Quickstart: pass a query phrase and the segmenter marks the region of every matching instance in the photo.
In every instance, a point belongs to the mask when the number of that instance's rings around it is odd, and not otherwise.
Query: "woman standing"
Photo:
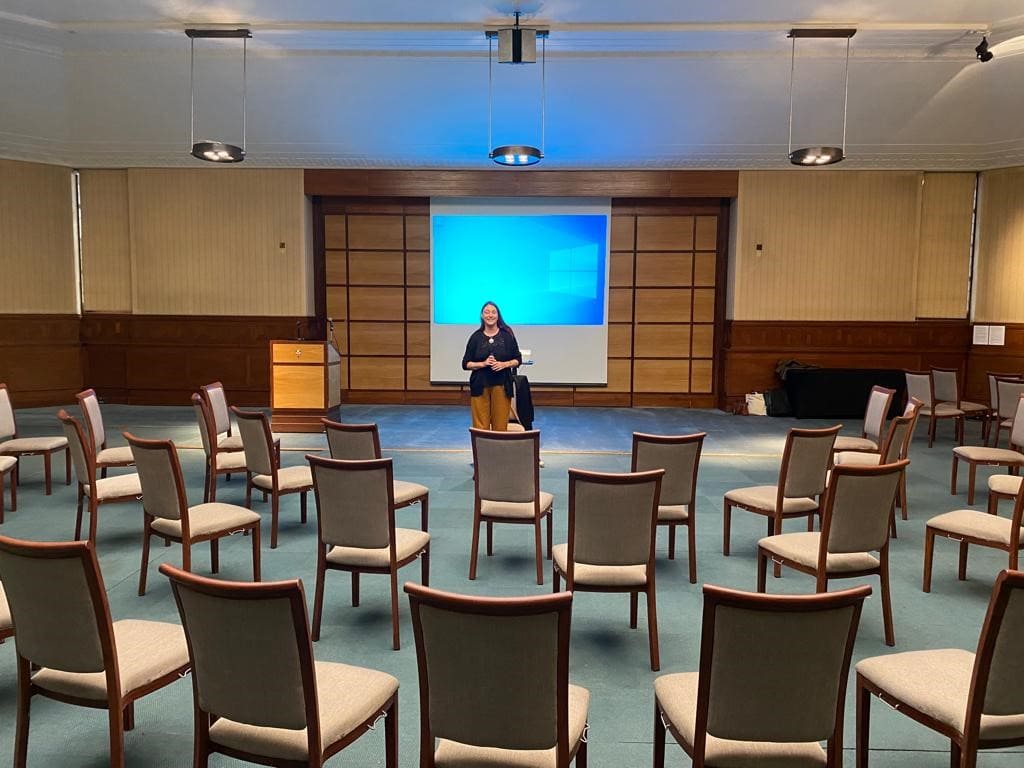
[[[462,364],[463,369],[471,371],[470,384],[472,421],[474,428],[498,431],[507,431],[513,391],[513,370],[522,363],[521,354],[515,337],[511,329],[506,325],[496,304],[492,302],[486,302],[481,309],[481,325],[469,338]]]

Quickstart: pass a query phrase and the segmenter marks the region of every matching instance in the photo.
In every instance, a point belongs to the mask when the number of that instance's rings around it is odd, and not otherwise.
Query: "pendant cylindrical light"
[[[524,28],[519,26],[519,12],[515,12],[514,27],[506,29],[485,31],[488,42],[488,136],[489,158],[499,165],[518,167],[534,165],[544,158],[546,82],[546,41],[549,30]],[[536,62],[536,42],[539,38],[541,42],[540,148],[526,144],[514,144],[495,147],[492,140],[493,130],[493,77],[494,41],[499,40],[499,63],[522,64]]]
[[[190,39],[190,132],[191,154],[198,159],[211,162],[224,163],[233,163],[242,162],[245,158],[247,122],[246,118],[247,94],[247,40],[252,37],[250,29],[185,29],[186,34]],[[227,142],[215,140],[195,140],[195,79],[194,75],[195,41],[198,38],[242,39],[242,141],[240,146]]]
[[[848,99],[850,40],[857,29],[821,29],[794,29],[788,34],[792,41],[791,51],[788,157],[791,163],[803,167],[811,167],[835,164],[845,159]],[[793,123],[795,52],[797,38],[846,38],[844,83],[843,126],[841,146],[816,146],[793,149]]]

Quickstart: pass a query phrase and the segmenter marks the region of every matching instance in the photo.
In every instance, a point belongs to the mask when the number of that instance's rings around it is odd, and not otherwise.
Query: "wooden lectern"
[[[340,417],[341,386],[340,371],[340,354],[331,342],[321,341],[272,340],[270,344],[272,426],[273,432],[322,432],[321,418],[326,417],[337,421]]]

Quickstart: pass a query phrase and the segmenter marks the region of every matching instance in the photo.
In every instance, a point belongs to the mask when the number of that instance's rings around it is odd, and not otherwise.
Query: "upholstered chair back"
[[[694,497],[696,473],[702,448],[704,433],[673,438],[634,433],[634,453],[632,467],[633,471],[641,472],[653,469],[664,469],[665,473],[662,479],[660,502],[660,506],[673,506],[690,504]]]
[[[881,441],[890,403],[895,392],[894,390],[875,386],[869,396],[864,419],[864,434],[878,445]]]
[[[932,378],[930,373],[924,372],[912,372],[906,371],[905,375],[908,397],[916,398],[921,401],[923,406],[929,408],[933,406],[932,397]]]
[[[872,552],[882,549],[888,541],[889,524],[901,475],[908,463],[904,460],[878,466],[856,466],[838,465],[833,469],[829,491],[831,504],[826,500],[827,552],[834,553]]]
[[[836,436],[841,427],[837,426],[832,428],[816,430],[791,429],[787,437],[782,469],[784,496],[788,498],[810,497],[819,495],[824,491],[827,473]]]
[[[80,405],[87,430],[93,442],[93,454],[98,453],[106,441],[105,431],[99,401],[94,391],[90,389],[78,395]]]
[[[947,402],[955,404],[959,403],[959,390],[957,378],[957,371],[954,369],[945,369],[933,368],[931,371],[934,390],[934,395],[937,402]]]
[[[104,644],[109,642],[110,616],[95,555],[86,542],[58,543],[22,542],[0,536],[0,579],[3,583],[16,631],[16,643],[19,655],[37,665],[66,672],[83,673],[101,672],[105,669]]]
[[[0,382],[0,441],[4,440],[16,434],[16,426],[14,413],[8,391],[5,385]]]
[[[312,471],[321,537],[324,543],[335,546],[363,548],[383,548],[389,546],[393,527],[391,509],[393,502],[393,472],[391,459],[373,459],[365,461],[347,461],[308,456]]]
[[[537,478],[539,455],[539,431],[513,432],[494,432],[472,429],[471,436],[479,497],[484,500],[506,502],[533,502],[538,491]]]
[[[130,445],[141,485],[143,505],[146,512],[154,517],[177,520],[187,513],[187,503],[181,481],[181,471],[174,445],[170,440],[142,440],[128,433],[124,433],[124,437]]]
[[[202,446],[206,456],[210,456],[213,451],[213,443],[216,439],[216,434],[212,420],[204,403],[200,395],[194,393],[191,397],[191,400],[199,430]]]
[[[335,459],[356,461],[380,458],[379,449],[379,439],[376,424],[344,424],[323,420],[331,457]]]
[[[999,417],[1001,419],[1011,419],[1015,416],[1019,400],[1021,394],[1024,394],[1024,381],[1009,381],[1001,380],[997,382]]]
[[[72,461],[78,481],[85,484],[93,484],[95,477],[94,452],[87,453],[87,438],[81,424],[62,409],[58,414],[58,418],[61,422],[64,433],[67,439]]]
[[[205,393],[214,423],[217,436],[229,432],[231,426],[229,409],[224,388],[219,382],[205,385],[200,389]]]
[[[596,565],[629,565],[650,564],[653,559],[653,528],[656,524],[661,481],[665,470],[658,469],[640,473],[615,474],[569,471],[570,486],[571,528],[569,532],[574,562]]]
[[[232,407],[236,417],[245,455],[246,465],[250,473],[262,475],[273,475],[277,466],[273,451],[273,444],[268,421],[266,415],[260,412],[242,411]]]

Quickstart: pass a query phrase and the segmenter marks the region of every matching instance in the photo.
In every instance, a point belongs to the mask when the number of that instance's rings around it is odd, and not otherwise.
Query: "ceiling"
[[[548,28],[543,168],[785,168],[788,139],[791,27],[850,26],[858,30],[851,42],[847,168],[977,169],[1024,164],[1024,18],[1017,0],[833,0],[721,0],[699,3],[674,0],[549,0],[542,2],[499,2],[396,0],[214,0],[0,0],[0,156],[83,167],[202,166],[189,155],[189,44],[184,28],[243,25],[253,29],[248,45],[247,166],[399,168],[488,168],[488,44],[483,31],[508,25],[513,9],[524,11],[524,24]],[[798,40],[794,74],[793,146],[841,143],[845,40]],[[196,44],[196,139],[241,140],[241,50],[239,41],[198,40]],[[540,143],[541,65],[494,65],[493,144]],[[996,59],[982,65],[973,54],[982,34],[988,34]]]

